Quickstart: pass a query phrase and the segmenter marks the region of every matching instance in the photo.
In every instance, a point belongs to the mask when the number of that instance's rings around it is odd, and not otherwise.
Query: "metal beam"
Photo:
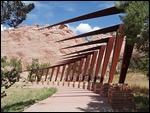
[[[78,51],[67,54],[63,55],[64,56],[75,54],[79,54],[79,53],[92,51],[100,48],[101,44],[100,46],[93,47],[91,48],[85,49]]]
[[[50,78],[50,82],[52,79],[55,68],[54,66],[52,69],[52,70]]]
[[[69,64],[68,65],[68,69],[66,77],[66,81],[68,81],[68,77],[70,73],[71,65],[72,67],[71,63]]]
[[[66,49],[75,47],[86,46],[90,45],[97,44],[107,43],[109,39],[109,38],[113,38],[112,37],[108,37],[106,38],[93,41],[80,44],[67,47],[63,48],[60,49]]]
[[[94,51],[94,53],[93,53],[90,67],[89,74],[88,83],[90,81],[93,71],[95,63],[97,57],[98,51]]]
[[[46,81],[49,70],[49,67],[46,72],[45,81]]]
[[[80,76],[84,62],[84,58],[83,57],[80,61],[79,67],[78,70],[77,81],[79,81]]]
[[[31,70],[29,77],[29,79],[30,81],[33,73],[33,70]]]
[[[89,52],[80,54],[67,57],[64,57],[64,59],[67,58],[75,58],[73,57],[77,58],[75,57],[79,58],[78,57],[80,58],[80,56],[83,57],[81,56],[86,56],[90,54],[93,54],[95,52],[93,51],[91,52]]]
[[[40,81],[41,79],[42,78],[44,69],[41,69],[41,70]]]
[[[60,81],[62,81],[63,76],[65,71],[66,65],[63,65],[63,67],[61,77]]]
[[[84,68],[83,77],[82,81],[84,81],[85,76],[88,69],[89,63],[91,58],[91,54],[89,54],[86,59],[85,65]]]
[[[37,77],[37,83],[39,80],[39,76],[38,75],[39,71],[40,70],[36,69],[36,72],[35,81]]]
[[[98,75],[100,68],[103,56],[105,48],[106,48],[106,45],[104,45],[100,47],[99,52],[97,63],[96,68],[94,81],[95,83],[98,77]]]
[[[58,66],[57,69],[56,78],[55,76],[55,81],[57,81],[58,74],[60,69],[60,66]]]
[[[105,28],[93,31],[79,35],[71,37],[57,41],[55,42],[59,42],[73,39],[85,37],[93,35],[102,34],[103,34],[115,31],[118,29],[120,24],[119,24],[117,25],[116,25]]]
[[[122,35],[117,32],[115,43],[113,55],[112,62],[110,70],[108,83],[112,83],[112,82],[114,75],[114,74],[116,70],[116,68],[118,61],[121,49],[123,41],[124,37],[123,39],[124,35]],[[120,26],[119,31],[119,32],[122,31],[122,26]]]
[[[114,42],[114,38],[109,38],[109,39],[106,50],[105,54],[104,63],[102,69],[101,77],[100,82],[101,84],[103,82],[106,71],[109,60],[112,50]]]
[[[75,61],[74,65],[73,63],[73,69],[71,81],[73,81],[74,75],[76,71],[76,66],[77,68],[78,61]]]
[[[130,61],[132,54],[134,46],[135,45],[130,45],[126,43],[125,46],[125,48],[123,58],[121,69],[119,81],[119,83],[124,83],[126,76],[128,68],[130,64]]]
[[[100,17],[105,16],[116,14],[124,12],[124,10],[122,9],[118,9],[115,7],[112,7],[105,9],[94,12],[87,14],[77,17],[63,21],[49,26],[45,27],[46,28],[52,27],[57,25],[69,23],[83,20],[88,19]],[[43,28],[38,28],[41,29]]]

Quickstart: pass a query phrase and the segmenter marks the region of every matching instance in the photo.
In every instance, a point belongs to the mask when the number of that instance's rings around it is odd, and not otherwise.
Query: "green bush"
[[[37,59],[32,59],[31,65],[30,63],[27,67],[27,71],[28,70],[32,70],[32,74],[31,71],[29,71],[28,79],[30,82],[34,82],[35,81],[35,77],[36,75],[37,69],[40,69],[45,68],[50,66],[50,63],[44,63],[40,64],[39,61],[39,59],[35,58]],[[38,76],[37,74],[38,80],[36,81],[40,81],[40,74],[42,71],[40,70],[38,70]],[[46,70],[43,70],[43,76],[45,73],[46,75]]]
[[[14,84],[15,84],[15,82],[19,81],[20,75],[20,74],[22,71],[21,59],[18,60],[17,58],[11,58],[9,61],[6,56],[5,56],[1,58],[1,90],[2,88],[1,93],[1,98],[2,98],[6,96],[6,94],[4,90],[9,88],[10,87]]]
[[[132,58],[131,58],[129,67],[130,71],[134,72],[134,71],[138,72],[136,71],[141,72],[146,75],[147,75],[148,78],[149,76],[149,59],[148,55],[145,55],[144,57],[136,59]]]

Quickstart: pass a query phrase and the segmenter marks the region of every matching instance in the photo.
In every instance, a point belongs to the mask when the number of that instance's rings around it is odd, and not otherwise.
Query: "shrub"
[[[19,81],[20,75],[20,74],[22,71],[21,59],[18,60],[17,58],[11,58],[9,61],[6,56],[5,56],[1,58],[1,90],[2,88],[1,93],[1,98],[2,98],[6,96],[6,94],[4,90],[9,88],[10,87],[14,84],[15,84],[15,82]]]
[[[45,68],[50,66],[50,63],[44,63],[40,64],[39,61],[39,59],[35,58],[37,59],[32,59],[31,65],[30,63],[27,67],[27,71],[28,70],[32,70],[32,74],[31,71],[29,71],[28,79],[30,82],[34,82],[36,77],[37,76],[38,78],[38,80],[36,81],[40,81],[40,75],[39,73],[41,73],[42,71],[40,70],[38,70],[38,73],[39,75],[37,75],[36,74],[37,70],[36,69],[40,69]],[[46,71],[44,70],[43,70],[43,76],[45,73],[46,75]]]

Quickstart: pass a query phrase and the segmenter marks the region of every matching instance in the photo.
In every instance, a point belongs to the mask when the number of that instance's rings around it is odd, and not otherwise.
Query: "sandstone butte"
[[[26,66],[31,63],[33,57],[34,58],[38,58],[40,63],[49,63],[52,65],[56,63],[57,63],[58,60],[60,60],[61,56],[68,53],[76,51],[81,49],[81,47],[76,48],[64,49],[61,50],[61,48],[69,46],[78,44],[83,42],[87,42],[83,38],[60,42],[55,42],[69,37],[75,36],[76,34],[65,25],[61,25],[54,27],[50,28],[46,28],[39,30],[38,28],[40,27],[36,24],[33,26],[21,26],[14,29],[7,30],[1,31],[1,58],[2,56],[6,56],[9,58],[14,57],[21,58],[23,66],[23,69],[26,69]]]
[[[3,56],[7,56],[8,58],[15,57],[16,57],[22,60],[23,70],[25,70],[27,65],[31,63],[33,57],[34,58],[38,58],[40,63],[49,63],[52,65],[56,64],[62,57],[62,55],[80,50],[82,49],[92,47],[90,46],[85,46],[73,48],[65,49],[61,49],[61,48],[78,44],[83,43],[88,41],[83,38],[73,39],[71,40],[59,42],[55,42],[57,41],[74,36],[76,36],[76,34],[65,25],[53,26],[55,27],[49,28],[43,27],[43,29],[38,29],[40,28],[39,25],[36,24],[32,26],[21,26],[14,29],[7,30],[1,31],[1,57]],[[109,34],[104,34],[96,35],[92,37],[92,40],[96,40],[102,38],[104,38],[110,36],[115,35],[115,33],[107,33]],[[123,52],[123,47],[121,51],[121,57]],[[123,45],[124,47],[124,42]]]

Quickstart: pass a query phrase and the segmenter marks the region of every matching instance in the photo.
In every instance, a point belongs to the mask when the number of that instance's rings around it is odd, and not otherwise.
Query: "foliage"
[[[135,111],[140,112],[144,111],[142,112],[148,112],[149,110],[149,89],[145,87],[142,87],[138,85],[132,85],[132,88],[134,93],[134,97]]]
[[[119,1],[121,2],[116,2],[116,7],[121,8],[123,8],[125,10],[125,14],[121,15],[120,17],[123,22],[124,26],[125,36],[126,34],[126,39],[127,43],[131,44],[135,44],[136,48],[140,51],[138,52],[142,52],[146,54],[144,59],[140,61],[141,66],[141,70],[143,70],[146,75],[149,76],[149,61],[148,63],[149,57],[149,1]]]
[[[5,89],[6,89],[10,88],[13,84],[19,80],[20,74],[22,72],[22,68],[21,59],[18,60],[17,58],[11,58],[9,61],[6,56],[5,56],[1,58],[1,89],[4,88],[1,91],[1,97],[2,99],[5,95],[6,97],[6,95],[5,91],[2,91]]]
[[[124,25],[125,34],[127,38],[127,42],[131,44],[137,43],[136,44],[137,49],[143,52],[148,52],[149,50],[149,1],[122,1],[115,5],[119,8],[124,8],[125,10],[125,14],[120,16],[122,21],[123,21]]]
[[[28,88],[20,86],[18,87],[13,87],[12,89],[12,87],[8,90],[7,91],[8,96],[6,97],[1,100],[1,111],[4,112],[22,112],[29,107],[34,104],[38,101],[40,101],[49,97],[54,94],[57,90],[56,88],[41,88],[43,89],[35,88]]]
[[[134,72],[135,70],[135,72],[137,71],[141,72],[140,71],[144,73],[144,74],[148,76],[146,77],[149,77],[149,62],[148,64],[149,60],[148,56],[145,55],[144,57],[135,59],[136,58],[131,58],[130,62],[130,66],[129,67],[130,71]]]
[[[39,67],[39,60],[37,59],[32,59],[32,60],[31,64],[27,66],[27,70],[35,69],[39,69],[40,65]]]
[[[31,64],[30,63],[27,67],[27,70],[33,70],[31,74],[31,71],[30,71],[28,76],[28,80],[32,82],[35,81],[36,71],[36,69],[40,69],[45,68],[50,66],[50,63],[41,63],[40,65],[39,61],[40,60],[36,58],[35,60],[33,57]],[[43,74],[46,74],[46,71],[44,70]],[[43,72],[41,71],[37,72],[39,73]],[[39,79],[39,76],[38,77]],[[39,81],[39,80],[38,79],[38,81]]]
[[[11,27],[15,27],[19,25],[23,21],[26,19],[26,14],[30,12],[34,7],[34,4],[33,3],[28,5],[25,5],[25,3],[21,1],[1,1],[1,24],[6,24],[10,26]]]

